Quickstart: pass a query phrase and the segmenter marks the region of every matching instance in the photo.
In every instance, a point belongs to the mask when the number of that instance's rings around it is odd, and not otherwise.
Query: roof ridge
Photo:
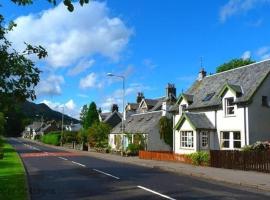
[[[207,77],[204,78],[206,78],[222,74],[229,72],[230,72],[244,68],[249,67],[253,65],[255,65],[265,62],[270,61],[270,59],[267,59],[257,62],[246,65],[232,69],[217,73],[205,76]]]

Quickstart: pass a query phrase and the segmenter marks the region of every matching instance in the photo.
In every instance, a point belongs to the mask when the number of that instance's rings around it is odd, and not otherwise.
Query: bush
[[[244,146],[242,149],[242,151],[253,151],[258,152],[269,151],[270,149],[270,144],[269,142],[265,142],[257,141],[257,142],[251,145]]]
[[[34,140],[36,140],[40,141],[42,136],[40,135],[35,135]]]
[[[43,136],[42,135],[41,141],[46,144],[51,144],[57,146],[61,145],[60,144],[61,134],[60,132],[52,132],[47,134]]]
[[[126,153],[129,155],[138,155],[139,151],[141,148],[141,146],[137,144],[134,144],[130,143],[127,148]]]
[[[75,141],[76,142],[78,142],[78,132],[70,131],[66,131],[64,132],[63,133],[63,143],[71,143]]]
[[[192,153],[188,155],[188,159],[189,157],[192,161],[192,164],[197,165],[207,165],[209,162],[209,158],[210,160],[209,154],[208,152],[200,151],[198,152]]]

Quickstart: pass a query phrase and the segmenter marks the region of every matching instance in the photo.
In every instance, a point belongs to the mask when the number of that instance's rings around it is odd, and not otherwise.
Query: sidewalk
[[[167,171],[177,173],[188,175],[196,177],[204,178],[212,180],[239,185],[250,187],[262,190],[270,191],[270,173],[262,173],[250,171],[246,171],[236,170],[217,168],[196,166],[178,162],[170,162],[150,160],[144,160],[137,157],[122,157],[118,155],[108,154],[93,152],[82,151],[53,146],[45,144],[35,141],[23,139],[23,140],[32,142],[46,146],[67,151],[72,152],[80,153],[81,155],[90,156],[97,158],[102,159],[119,162],[147,167],[152,168],[156,168]]]

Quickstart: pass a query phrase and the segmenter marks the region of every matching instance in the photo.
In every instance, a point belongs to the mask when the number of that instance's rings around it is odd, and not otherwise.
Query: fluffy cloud
[[[53,67],[64,67],[73,64],[80,59],[97,54],[107,57],[113,60],[118,60],[121,52],[126,46],[132,33],[131,29],[127,27],[121,19],[117,17],[109,17],[109,10],[105,3],[102,3],[97,1],[93,1],[89,4],[87,4],[82,7],[78,3],[74,3],[75,7],[75,12],[70,13],[62,3],[52,9],[46,10],[38,14],[31,14],[26,16],[22,16],[16,19],[15,22],[18,26],[7,36],[9,38],[17,49],[22,50],[24,46],[23,41],[35,45],[39,44],[43,46],[47,49],[49,55],[47,59],[48,64]]]
[[[241,58],[244,60],[247,60],[251,58],[251,52],[250,51],[246,51],[242,54]]]
[[[84,89],[89,88],[100,88],[102,87],[102,83],[97,83],[98,76],[96,76],[98,75],[94,73],[90,73],[90,74],[80,80],[80,88]]]
[[[258,59],[263,60],[270,59],[270,48],[269,46],[265,46],[260,48],[256,51],[256,55],[260,58]]]
[[[68,75],[74,76],[79,74],[85,71],[91,67],[95,62],[96,61],[92,59],[89,61],[81,60],[76,66],[68,71]]]
[[[77,106],[72,99],[71,99],[65,103],[55,102],[53,102],[49,100],[44,99],[44,100],[39,103],[43,103],[50,107],[51,109],[59,112],[63,112],[63,107],[64,109],[64,113],[74,118],[79,119],[80,111],[81,110],[77,108]]]
[[[46,78],[41,80],[38,84],[36,89],[36,93],[38,96],[47,95],[60,95],[62,93],[61,86],[64,82],[64,80],[63,76],[54,75],[50,75]]]
[[[246,12],[253,9],[257,6],[262,3],[270,3],[270,1],[268,0],[229,0],[229,2],[222,7],[219,14],[221,22],[225,22],[226,20],[234,15],[235,15]]]

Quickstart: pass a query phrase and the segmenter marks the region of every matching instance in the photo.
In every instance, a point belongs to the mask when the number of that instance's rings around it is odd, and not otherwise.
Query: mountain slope
[[[37,119],[39,120],[42,116],[45,121],[55,120],[56,121],[61,121],[62,119],[62,113],[53,110],[43,103],[39,104],[37,104],[30,102],[26,101],[26,102],[21,104],[21,109],[23,113],[26,117],[35,120],[33,119]],[[79,120],[73,118],[66,115],[64,115],[64,123],[67,124],[72,122],[75,123],[79,123]]]

